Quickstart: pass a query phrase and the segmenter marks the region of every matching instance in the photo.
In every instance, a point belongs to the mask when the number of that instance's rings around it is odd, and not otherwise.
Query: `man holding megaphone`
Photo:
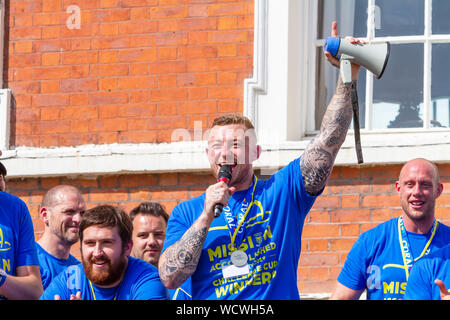
[[[297,284],[297,270],[301,247],[301,234],[305,218],[317,197],[322,193],[332,169],[336,155],[345,139],[352,117],[352,92],[356,91],[359,66],[352,64],[352,82],[345,84],[339,78],[335,93],[325,113],[319,134],[307,147],[302,156],[294,160],[267,180],[260,180],[254,175],[252,163],[259,158],[262,149],[256,142],[256,136],[251,121],[240,114],[225,115],[215,119],[210,130],[206,152],[213,175],[218,181],[207,188],[202,195],[183,202],[175,207],[169,218],[163,251],[159,263],[160,278],[166,287],[175,288],[191,277],[193,300],[216,299],[275,299],[299,299]],[[325,52],[327,60],[338,66],[338,60]],[[338,37],[337,23],[333,22],[332,36]],[[363,44],[359,39],[349,38],[350,43]]]

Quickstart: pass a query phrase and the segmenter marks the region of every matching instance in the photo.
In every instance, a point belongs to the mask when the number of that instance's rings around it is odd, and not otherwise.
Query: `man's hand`
[[[333,56],[327,51],[324,52],[324,53],[326,60],[334,66],[338,68],[340,67],[340,60]],[[352,63],[352,80],[357,80],[360,67],[359,65],[355,64]],[[337,22],[333,21],[332,25],[331,36],[334,37],[339,37]],[[364,44],[366,43],[362,40],[352,37],[345,37],[346,40],[353,44]]]
[[[77,295],[71,294],[70,299],[71,300],[82,300],[81,297],[81,292],[79,291],[75,294]],[[62,300],[61,297],[57,294],[54,295],[54,300]]]
[[[447,289],[445,285],[442,280],[437,279],[433,282],[439,287],[440,291],[441,300],[450,300],[450,293]]]
[[[77,295],[71,294],[70,299],[71,300],[82,300],[81,297],[81,292],[79,291],[75,294]]]
[[[311,195],[318,195],[325,186],[332,170],[335,159],[341,146],[344,141],[353,116],[351,96],[352,90],[352,84],[343,84],[341,78],[339,77],[335,93],[329,104],[322,120],[320,132],[316,138],[309,143],[301,159],[300,164],[305,190]],[[331,56],[330,52],[325,52],[326,59],[335,66],[339,67],[339,60]],[[355,85],[358,77],[359,65],[352,65],[352,78]],[[331,35],[334,37],[338,37],[337,23],[333,21]],[[352,38],[351,43],[362,43],[360,40]]]
[[[224,206],[226,206],[228,202],[229,198],[235,191],[235,187],[231,187],[229,188],[225,182],[222,181],[208,187],[205,193],[205,198],[204,211],[209,217],[214,218],[214,209],[215,205],[220,203]]]

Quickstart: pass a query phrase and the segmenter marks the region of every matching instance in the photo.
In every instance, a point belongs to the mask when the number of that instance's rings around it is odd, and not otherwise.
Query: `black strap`
[[[352,82],[352,97],[353,117],[354,131],[355,143],[355,147],[357,156],[358,164],[364,163],[363,162],[363,157],[361,145],[360,134],[359,114],[359,110],[358,97],[356,87],[356,82]]]

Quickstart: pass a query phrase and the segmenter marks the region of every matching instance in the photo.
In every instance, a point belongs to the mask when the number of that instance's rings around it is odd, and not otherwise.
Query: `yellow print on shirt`
[[[0,251],[7,251],[11,249],[11,244],[9,242],[4,240],[4,237],[2,229],[0,227]]]
[[[4,235],[2,230],[0,227],[0,252],[2,252],[7,251],[11,249],[11,245],[10,242],[9,242],[4,239]],[[0,267],[4,270],[9,273],[11,272],[11,260],[9,259],[2,259]]]
[[[276,275],[276,270],[271,270],[276,268],[277,262],[273,260],[272,262],[268,262],[262,265],[256,265],[250,273],[241,277],[236,278],[232,279],[224,279],[222,278],[214,281],[213,284],[216,288],[215,289],[216,297],[219,298],[223,297],[227,295],[237,294],[245,288],[249,286],[257,286],[266,284],[270,282]],[[265,269],[267,271],[262,271]]]
[[[276,275],[276,269],[278,262],[272,258],[277,256],[277,246],[275,242],[271,241],[272,235],[270,225],[264,231],[245,237],[239,248],[248,254],[248,262],[252,269],[248,274],[230,279],[219,278],[212,283],[215,288],[216,296],[218,298],[238,293],[248,286],[255,286],[264,285],[270,282]],[[209,260],[213,263],[211,267],[210,272],[221,270],[221,260],[229,258],[234,249],[231,243],[218,246],[214,249],[208,248],[208,252]],[[255,251],[250,249],[258,249]],[[263,245],[261,243],[268,243]]]

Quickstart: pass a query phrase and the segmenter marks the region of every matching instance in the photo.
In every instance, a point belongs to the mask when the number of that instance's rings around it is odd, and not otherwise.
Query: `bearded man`
[[[95,207],[87,211],[82,217],[79,228],[80,244],[82,264],[69,267],[53,280],[41,296],[41,300],[163,300],[169,298],[167,289],[161,283],[156,267],[142,260],[130,256],[133,244],[132,239],[132,223],[130,217],[120,209],[107,205]]]

